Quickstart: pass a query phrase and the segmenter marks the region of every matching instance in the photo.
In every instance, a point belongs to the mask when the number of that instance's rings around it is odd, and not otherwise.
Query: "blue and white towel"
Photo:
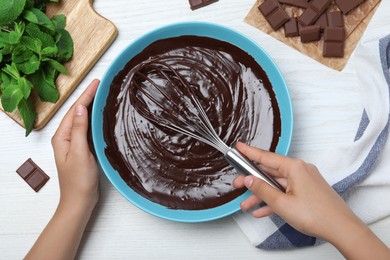
[[[358,130],[354,141],[347,145],[333,149],[330,153],[324,154],[318,162],[311,162],[316,164],[322,174],[328,182],[346,201],[355,213],[367,224],[372,223],[390,215],[390,138],[388,138],[390,121],[390,16],[381,14],[379,19],[379,12],[390,12],[390,1],[382,1],[365,34],[356,50],[354,59],[358,80],[361,85],[364,109]],[[297,231],[277,216],[259,219],[253,218],[250,213],[238,212],[233,217],[252,243],[260,249],[284,249],[318,245],[324,241],[303,234]]]

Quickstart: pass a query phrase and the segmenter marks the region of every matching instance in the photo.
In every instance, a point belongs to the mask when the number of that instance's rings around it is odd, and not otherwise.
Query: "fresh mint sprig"
[[[31,93],[36,91],[41,101],[54,103],[59,99],[59,94],[55,84],[55,81],[59,73],[67,74],[67,71],[63,64],[71,59],[74,50],[73,41],[69,33],[65,28],[66,24],[66,17],[63,15],[57,15],[51,18],[45,14],[46,4],[49,2],[58,2],[58,0],[0,0],[0,94],[2,106],[6,112],[12,112],[17,108],[24,123],[26,130],[26,136],[28,136],[34,126],[37,115],[34,105],[31,98]]]

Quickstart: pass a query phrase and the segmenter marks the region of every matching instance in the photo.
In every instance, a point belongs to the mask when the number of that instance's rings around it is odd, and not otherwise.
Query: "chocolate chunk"
[[[331,11],[333,12],[328,12],[327,15],[329,27],[344,27],[344,21],[342,13],[339,11]]]
[[[319,25],[322,33],[323,31],[324,33],[325,28],[328,27],[328,18],[327,13],[323,13],[318,19],[315,23],[315,25]]]
[[[346,14],[357,7],[365,1],[366,0],[335,0],[336,3],[340,10],[345,14]]]
[[[342,27],[327,27],[325,30],[324,39],[323,56],[326,57],[344,57],[345,29]]]
[[[189,0],[191,10],[194,10],[208,5],[214,3],[218,1],[219,0]]]
[[[267,0],[262,4],[258,8],[260,11],[264,16],[267,21],[271,26],[273,30],[277,30],[285,24],[289,19],[289,17],[285,11],[284,11],[276,0]]]
[[[305,26],[311,25],[313,23],[318,19],[318,15],[313,9],[309,8],[305,10],[298,19],[299,23]]]
[[[310,26],[302,27],[300,31],[301,41],[303,43],[311,42],[320,40],[321,36],[321,33],[320,26],[316,25],[312,25]]]
[[[302,25],[306,26],[311,25],[316,22],[319,17],[328,9],[332,2],[332,0],[312,0],[309,7],[304,11],[298,19],[298,20]]]
[[[330,41],[341,42],[345,40],[345,32],[344,28],[333,28],[329,27],[325,29],[324,40],[325,42]]]
[[[293,18],[290,18],[288,22],[284,24],[285,36],[286,37],[292,37],[299,36],[299,33],[297,20],[294,16]]]
[[[37,192],[43,187],[50,178],[46,173],[44,173],[42,169],[38,166],[29,158],[26,162],[21,165],[16,171],[30,186],[33,189]]]
[[[332,0],[312,0],[310,3],[310,8],[311,8],[318,13],[322,14],[331,4],[332,2]]]
[[[278,0],[279,2],[280,3],[293,6],[301,8],[307,8],[309,6],[309,2],[306,0]]]

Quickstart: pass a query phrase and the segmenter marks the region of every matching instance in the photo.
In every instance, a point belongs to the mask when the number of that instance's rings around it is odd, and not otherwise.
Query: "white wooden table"
[[[148,0],[120,0],[112,1],[96,0],[94,5],[96,10],[102,15],[113,21],[119,30],[118,38],[45,128],[31,134],[28,138],[24,138],[24,130],[5,115],[0,112],[0,259],[20,259],[25,255],[51,217],[57,205],[59,197],[58,180],[50,140],[64,114],[93,78],[100,78],[111,62],[124,47],[145,33],[160,26],[180,21],[208,21],[226,25],[247,35],[259,43],[271,56],[281,69],[291,93],[294,110],[294,132],[290,155],[310,161],[322,151],[329,149],[353,138],[362,110],[360,89],[356,82],[352,58],[343,72],[337,72],[323,66],[243,22],[245,16],[254,3],[254,0],[221,0],[217,3],[195,11],[191,11],[187,0]],[[343,257],[329,244],[308,248],[284,252],[269,252],[259,250],[252,246],[231,217],[209,223],[195,224],[176,223],[160,219],[143,212],[131,204],[116,191],[102,174],[101,179],[101,199],[88,226],[77,257],[87,259],[282,259],[335,259]],[[14,171],[30,156],[51,178],[40,192],[36,194]],[[390,246],[390,217],[371,226],[374,231]]]

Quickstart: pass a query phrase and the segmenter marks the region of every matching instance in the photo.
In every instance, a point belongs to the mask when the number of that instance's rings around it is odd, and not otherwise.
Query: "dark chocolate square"
[[[344,55],[344,42],[324,42],[323,52],[323,56],[326,57],[343,57]]]
[[[321,29],[321,32],[324,32],[325,28],[328,27],[328,22],[327,13],[323,13],[318,19],[315,23],[315,25],[319,25]]]
[[[278,0],[279,2],[280,3],[301,8],[307,8],[309,6],[309,2],[306,0]]]
[[[38,169],[36,169],[26,180],[26,181],[30,186],[31,188],[37,192],[44,186],[49,179],[49,177],[43,172]]]
[[[329,27],[344,27],[344,21],[342,13],[339,11],[331,11],[333,12],[328,12],[327,14]]]
[[[275,9],[279,8],[279,4],[274,0],[267,0],[261,4],[258,8],[262,14],[266,17],[272,13]]]
[[[340,10],[345,14],[346,14],[354,9],[364,2],[366,0],[335,0],[336,3]]]
[[[340,27],[334,27],[336,28],[331,27],[327,27],[325,30],[324,37],[324,41],[329,42],[329,41],[338,42],[343,42],[345,39],[345,32],[344,28]]]
[[[191,10],[194,10],[208,5],[218,1],[219,0],[189,0]]]
[[[289,16],[287,15],[285,11],[280,8],[279,8],[267,17],[269,18],[267,19],[269,23],[274,30],[278,30],[281,27],[289,20]]]
[[[26,179],[36,168],[36,166],[34,162],[29,158],[26,162],[21,165],[16,171],[23,179]]]
[[[300,31],[301,41],[303,43],[311,42],[320,40],[321,36],[320,26],[316,25],[312,25],[310,26],[302,27]]]
[[[299,32],[297,20],[295,17],[291,17],[288,22],[284,24],[285,36],[288,37],[292,37],[299,36]]]
[[[298,19],[299,23],[300,23],[305,26],[307,26],[313,24],[318,18],[318,13],[313,10],[314,9],[309,8],[305,10]]]
[[[312,0],[310,3],[310,7],[316,12],[320,14],[324,12],[331,4],[332,2],[332,0]]]
[[[33,189],[37,192],[41,189],[50,178],[38,165],[33,162],[31,158],[29,158],[26,162],[21,165],[16,171],[30,186]]]

